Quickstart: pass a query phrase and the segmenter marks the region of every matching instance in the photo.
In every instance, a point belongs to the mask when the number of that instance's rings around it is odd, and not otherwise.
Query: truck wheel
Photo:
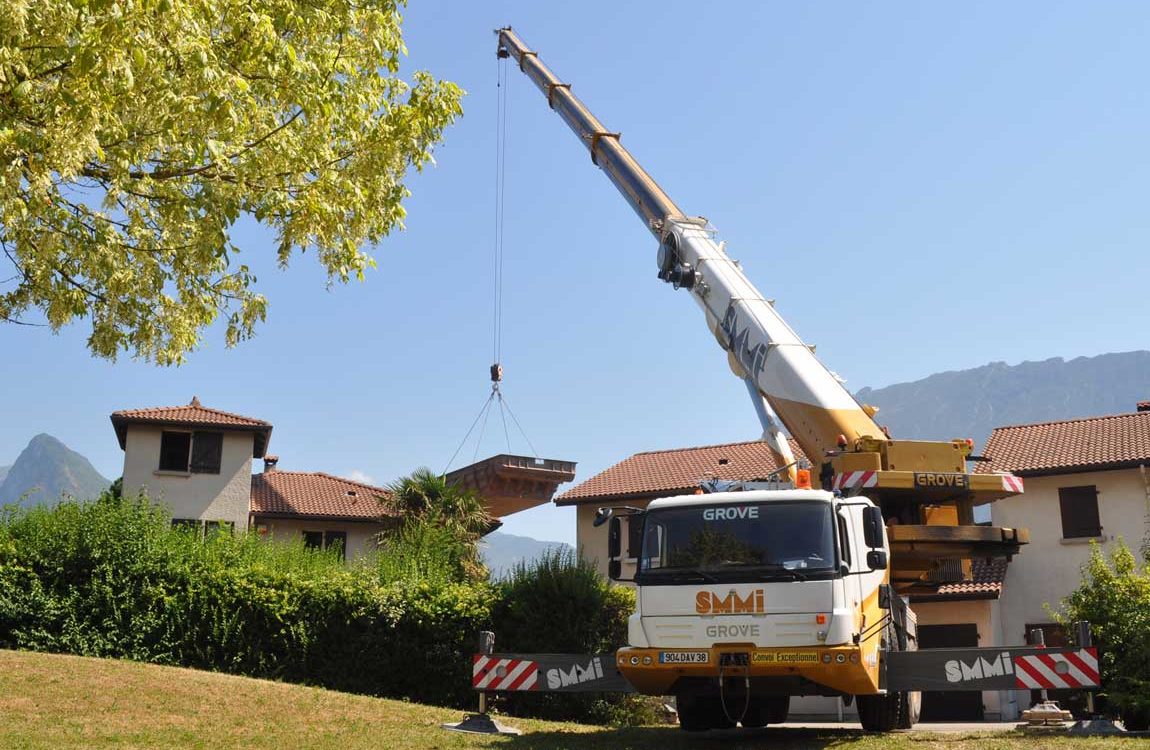
[[[860,721],[864,730],[874,732],[888,732],[898,728],[903,700],[905,693],[889,693],[885,695],[863,695],[857,696],[857,708]]]
[[[898,726],[901,729],[911,729],[918,723],[921,711],[921,691],[902,692],[901,708]]]
[[[742,725],[747,728],[758,728],[771,724],[778,724],[786,721],[789,711],[790,696],[767,696],[752,701],[748,707],[741,721]]]
[[[711,727],[711,711],[705,700],[698,696],[680,695],[676,697],[676,706],[680,727],[683,731],[692,732],[708,731]]]

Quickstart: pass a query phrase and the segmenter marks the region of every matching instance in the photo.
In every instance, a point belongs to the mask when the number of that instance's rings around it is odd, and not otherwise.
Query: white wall
[[[252,454],[255,434],[248,432],[224,431],[220,474],[191,474],[158,471],[162,428],[158,426],[128,425],[126,434],[123,479],[123,492],[127,497],[143,490],[152,500],[168,505],[174,518],[181,518],[232,522],[237,531],[246,530],[249,516]]]
[[[270,537],[278,541],[292,541],[300,539],[303,531],[341,531],[347,533],[346,557],[349,561],[372,553],[378,548],[374,537],[386,528],[382,524],[357,522],[325,521],[314,521],[303,519],[277,519],[257,519],[257,525],[267,525]]]
[[[1090,556],[1089,540],[1063,539],[1058,491],[1059,487],[1094,485],[1099,489],[1098,504],[1103,546],[1110,549],[1117,537],[1123,537],[1128,545],[1137,549],[1147,531],[1147,488],[1138,469],[1025,478],[1025,494],[1000,500],[992,505],[992,519],[995,526],[1029,528],[1030,543],[1024,546],[1008,567],[1002,600],[1003,641],[1005,645],[1017,645],[1025,643],[1025,625],[1054,622],[1044,605],[1059,606],[1059,602],[1077,587],[1081,578],[1081,568]]]

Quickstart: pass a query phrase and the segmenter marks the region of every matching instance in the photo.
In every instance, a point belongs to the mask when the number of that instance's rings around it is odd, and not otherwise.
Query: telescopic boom
[[[1022,492],[1022,480],[1010,475],[968,473],[966,461],[975,459],[971,440],[927,441],[893,440],[872,418],[877,409],[858,403],[835,375],[825,367],[745,275],[738,262],[731,260],[706,220],[685,214],[621,144],[619,133],[609,131],[510,28],[498,29],[498,55],[515,61],[590,152],[592,162],[602,169],[658,241],[658,277],[678,289],[686,289],[705,314],[707,322],[735,374],[743,379],[764,429],[763,437],[782,466],[794,467],[790,447],[775,420],[777,416],[811,462],[822,487],[849,495],[864,492],[880,504],[885,518],[898,522],[889,529],[891,548],[900,560],[895,580],[905,584],[968,578],[969,561],[958,569],[939,565],[940,558],[1011,555],[1026,541],[1026,530],[973,527],[973,506]]]

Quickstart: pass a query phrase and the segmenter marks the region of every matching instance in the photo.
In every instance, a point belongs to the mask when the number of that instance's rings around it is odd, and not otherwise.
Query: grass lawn
[[[768,747],[780,750],[819,749],[848,750],[1038,750],[1048,748],[1150,748],[1145,740],[1130,739],[1022,737],[1013,734],[975,735],[919,733],[871,737],[855,731],[778,729],[744,734],[732,732],[709,736],[686,735],[674,727],[609,730],[586,726],[512,718],[505,722],[525,731],[522,737],[488,737],[450,733],[439,725],[463,717],[458,711],[218,674],[128,662],[0,650],[0,748],[311,748],[393,750],[429,750],[435,748],[573,748],[629,748],[658,750]]]

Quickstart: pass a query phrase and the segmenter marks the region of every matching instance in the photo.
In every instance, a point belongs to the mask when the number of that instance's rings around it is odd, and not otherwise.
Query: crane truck
[[[628,646],[614,654],[615,666],[635,691],[676,697],[681,728],[692,730],[777,723],[786,719],[791,695],[828,695],[856,701],[862,726],[875,731],[910,726],[917,720],[920,689],[945,685],[900,656],[916,650],[916,625],[908,594],[969,577],[971,558],[1010,557],[1028,540],[1026,530],[973,525],[973,507],[1024,491],[1021,479],[1008,474],[979,474],[967,469],[975,459],[971,440],[926,441],[893,439],[874,419],[877,409],[858,403],[747,277],[706,220],[684,213],[621,144],[620,134],[607,129],[510,27],[497,30],[499,56],[514,61],[588,150],[592,161],[613,183],[656,240],[658,278],[692,298],[750,396],[766,442],[783,471],[763,483],[655,500],[644,507],[602,508],[596,523],[608,523],[610,577],[621,580],[621,516],[642,528],[636,573],[637,605],[629,621]],[[1009,675],[1014,663],[1003,650],[974,649],[947,661],[938,669],[964,675],[957,663],[978,665],[978,677]],[[499,662],[476,660],[477,686],[509,684],[480,669]],[[782,428],[793,437],[810,468],[797,461]],[[603,676],[597,664],[590,679]]]

